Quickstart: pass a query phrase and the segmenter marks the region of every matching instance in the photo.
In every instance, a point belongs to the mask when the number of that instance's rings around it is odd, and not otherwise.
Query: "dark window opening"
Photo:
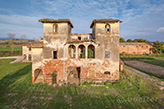
[[[57,51],[53,51],[53,59],[57,59]]]
[[[110,76],[110,72],[109,71],[105,71],[104,74],[109,74]]]
[[[108,24],[105,25],[106,32],[110,32],[110,25]]]
[[[31,47],[29,47],[29,51],[31,51]]]
[[[80,76],[81,68],[79,67],[77,67],[78,77],[80,83]]]
[[[31,61],[31,54],[29,54],[28,59],[28,61]]]
[[[110,58],[110,51],[105,51],[105,58]]]
[[[95,47],[93,45],[89,45],[88,48],[88,58],[95,58]]]
[[[78,40],[81,40],[81,37],[78,37]]]

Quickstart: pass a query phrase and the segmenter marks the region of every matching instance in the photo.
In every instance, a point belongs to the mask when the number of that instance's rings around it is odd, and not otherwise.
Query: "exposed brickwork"
[[[32,69],[32,80],[35,84],[37,77],[35,69],[40,69],[43,73],[43,78],[45,83],[53,84],[54,79],[54,72],[57,72],[55,78],[56,83],[61,83],[58,81],[62,81],[79,84],[80,80],[90,79],[99,81],[101,80],[105,81],[110,80],[119,80],[119,26],[122,21],[115,19],[102,19],[98,20],[98,19],[94,20],[91,26],[92,30],[92,34],[71,34],[71,29],[73,26],[70,21],[71,20],[65,19],[60,20],[46,19],[38,20],[43,23],[43,36],[44,34],[43,42],[43,47],[40,51],[39,48],[35,48],[35,52],[33,56]],[[54,33],[54,24],[57,25],[57,32]],[[105,28],[106,23],[110,26],[110,30]],[[52,80],[51,78],[52,75]]]

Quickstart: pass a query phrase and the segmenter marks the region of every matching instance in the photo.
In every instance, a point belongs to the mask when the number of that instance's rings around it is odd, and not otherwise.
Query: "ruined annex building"
[[[45,82],[50,84],[53,83],[66,82],[79,84],[79,82],[91,79],[95,81],[119,80],[119,28],[122,21],[115,19],[96,19],[91,23],[90,28],[92,28],[92,34],[71,34],[71,30],[73,26],[69,19],[60,19],[56,20],[50,19],[41,19],[38,21],[43,23],[43,41],[31,44],[32,50],[33,51],[31,56],[32,60],[32,81],[35,83],[41,82]]]

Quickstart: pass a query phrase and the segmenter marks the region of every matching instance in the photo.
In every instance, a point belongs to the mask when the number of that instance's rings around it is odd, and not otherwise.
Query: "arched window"
[[[105,25],[106,32],[110,32],[110,25],[108,24]]]
[[[58,26],[59,25],[55,24],[53,26],[53,32],[57,32],[58,30]]]
[[[89,45],[88,48],[88,58],[95,58],[95,47],[93,45]]]
[[[70,45],[68,48],[68,53],[70,58],[75,58],[76,51],[76,47],[74,45]]]
[[[28,61],[31,61],[31,54],[29,54],[28,57]]]
[[[83,45],[79,45],[78,50],[78,57],[81,58],[85,58],[85,46]]]
[[[43,71],[42,70],[38,68],[38,70],[37,68],[34,72],[34,79],[35,83],[43,82],[44,81],[43,78]]]

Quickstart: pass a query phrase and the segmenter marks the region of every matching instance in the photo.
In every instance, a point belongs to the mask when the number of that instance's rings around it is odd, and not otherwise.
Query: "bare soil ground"
[[[160,76],[162,76],[160,75],[164,76],[164,67],[159,66],[147,63],[135,60],[128,60],[124,61],[125,63],[139,69],[149,72],[156,74]]]

